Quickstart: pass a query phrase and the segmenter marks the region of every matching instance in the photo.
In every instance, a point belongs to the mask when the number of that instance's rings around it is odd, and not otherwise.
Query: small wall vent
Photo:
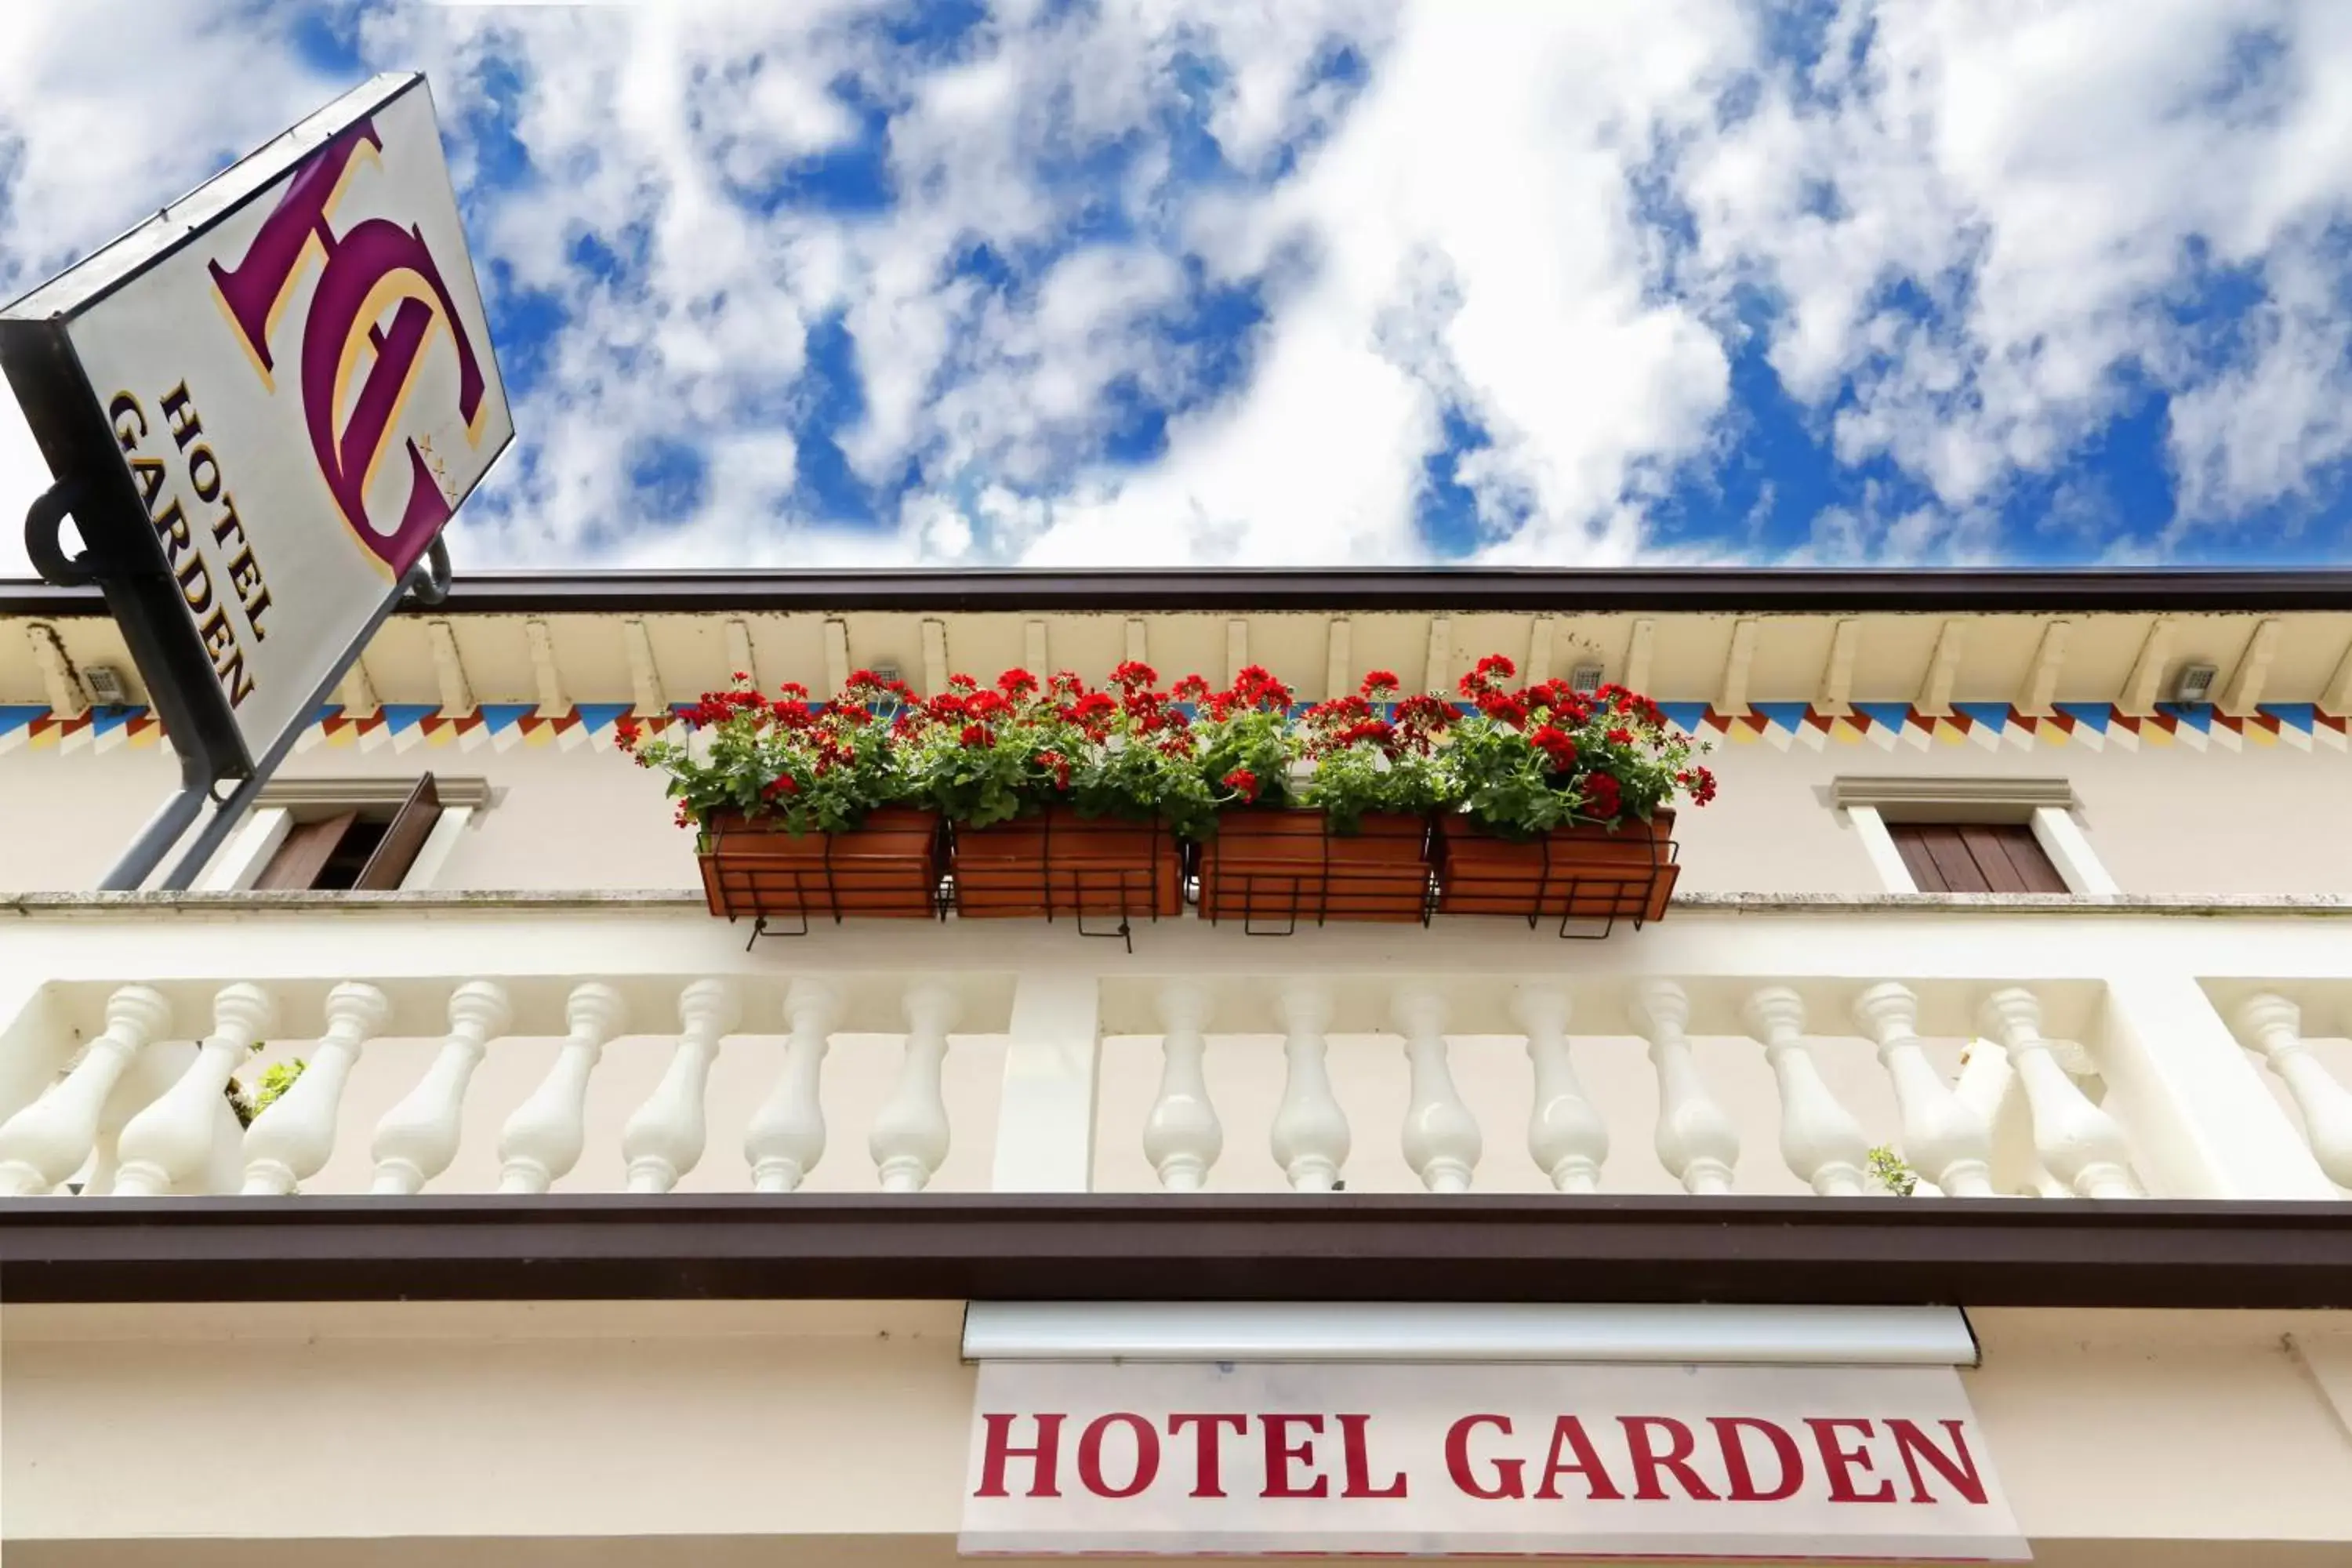
[[[122,672],[114,667],[103,665],[90,665],[83,668],[80,672],[83,682],[93,702],[102,706],[124,706],[131,704],[131,699],[128,683]]]

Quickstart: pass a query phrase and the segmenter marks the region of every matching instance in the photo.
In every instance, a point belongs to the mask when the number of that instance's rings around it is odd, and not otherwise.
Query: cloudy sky
[[[19,293],[373,71],[424,68],[433,86],[520,436],[452,534],[458,567],[874,563],[2313,562],[2346,556],[2352,515],[2352,0],[679,0],[651,5],[443,5],[411,0],[8,0],[0,42],[0,297]],[[47,476],[12,405],[0,409],[0,574],[23,571],[16,517]]]

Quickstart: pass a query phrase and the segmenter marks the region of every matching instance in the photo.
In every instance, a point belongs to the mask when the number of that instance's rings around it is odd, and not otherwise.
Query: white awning
[[[974,1302],[967,1308],[961,1349],[967,1361],[1630,1363],[1975,1366],[1979,1349],[1962,1310],[1947,1306],[1789,1306],[1550,1304]]]

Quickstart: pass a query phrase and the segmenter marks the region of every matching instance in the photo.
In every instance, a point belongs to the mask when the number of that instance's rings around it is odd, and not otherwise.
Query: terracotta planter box
[[[1239,921],[1251,930],[1289,929],[1297,924],[1338,921],[1424,922],[1428,917],[1429,831],[1425,819],[1411,816],[1367,815],[1356,835],[1331,834],[1320,811],[1295,809],[1244,810],[1221,816],[1216,834],[1199,847],[1199,913],[1212,921]]]
[[[1521,842],[1499,838],[1462,814],[1450,814],[1439,821],[1441,852],[1439,914],[1498,915],[1526,919],[1630,919],[1638,924],[1663,918],[1679,874],[1673,841],[1674,812],[1662,810],[1648,825],[1633,820],[1615,831],[1589,824],[1557,829],[1544,838]]]
[[[715,915],[775,918],[931,918],[938,913],[937,897],[941,872],[940,824],[936,812],[893,806],[873,812],[858,828],[841,834],[793,836],[773,821],[750,820],[732,815],[714,819],[709,829],[709,846],[698,857],[710,909]]]
[[[956,828],[952,837],[953,903],[963,918],[1171,918],[1181,913],[1183,883],[1181,843],[1163,826],[1113,818],[1087,818],[1063,805],[1036,815],[982,828]]]

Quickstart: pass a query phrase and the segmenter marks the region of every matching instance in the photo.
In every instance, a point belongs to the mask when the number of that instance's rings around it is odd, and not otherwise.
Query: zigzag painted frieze
[[[2003,703],[1958,702],[1946,714],[1931,715],[1902,703],[1861,703],[1837,713],[1805,703],[1760,702],[1740,715],[1723,713],[1703,703],[1660,703],[1669,721],[1696,735],[1727,744],[1764,744],[1778,748],[1974,746],[1992,750],[2061,745],[2135,750],[2143,747],[2237,750],[2251,746],[2346,752],[2352,717],[2323,711],[2313,704],[2271,704],[2241,717],[2210,705],[2162,705],[2149,715],[2130,715],[2108,704],[2058,703],[2048,716],[2028,716]],[[614,749],[614,725],[633,708],[625,702],[582,704],[551,716],[530,703],[490,703],[458,712],[431,705],[391,704],[363,714],[326,707],[298,743],[298,752],[322,746],[404,751],[418,746],[505,750],[518,746]],[[163,727],[151,710],[139,707],[106,707],[63,718],[46,706],[0,704],[0,752],[20,750],[66,752],[160,745]]]

